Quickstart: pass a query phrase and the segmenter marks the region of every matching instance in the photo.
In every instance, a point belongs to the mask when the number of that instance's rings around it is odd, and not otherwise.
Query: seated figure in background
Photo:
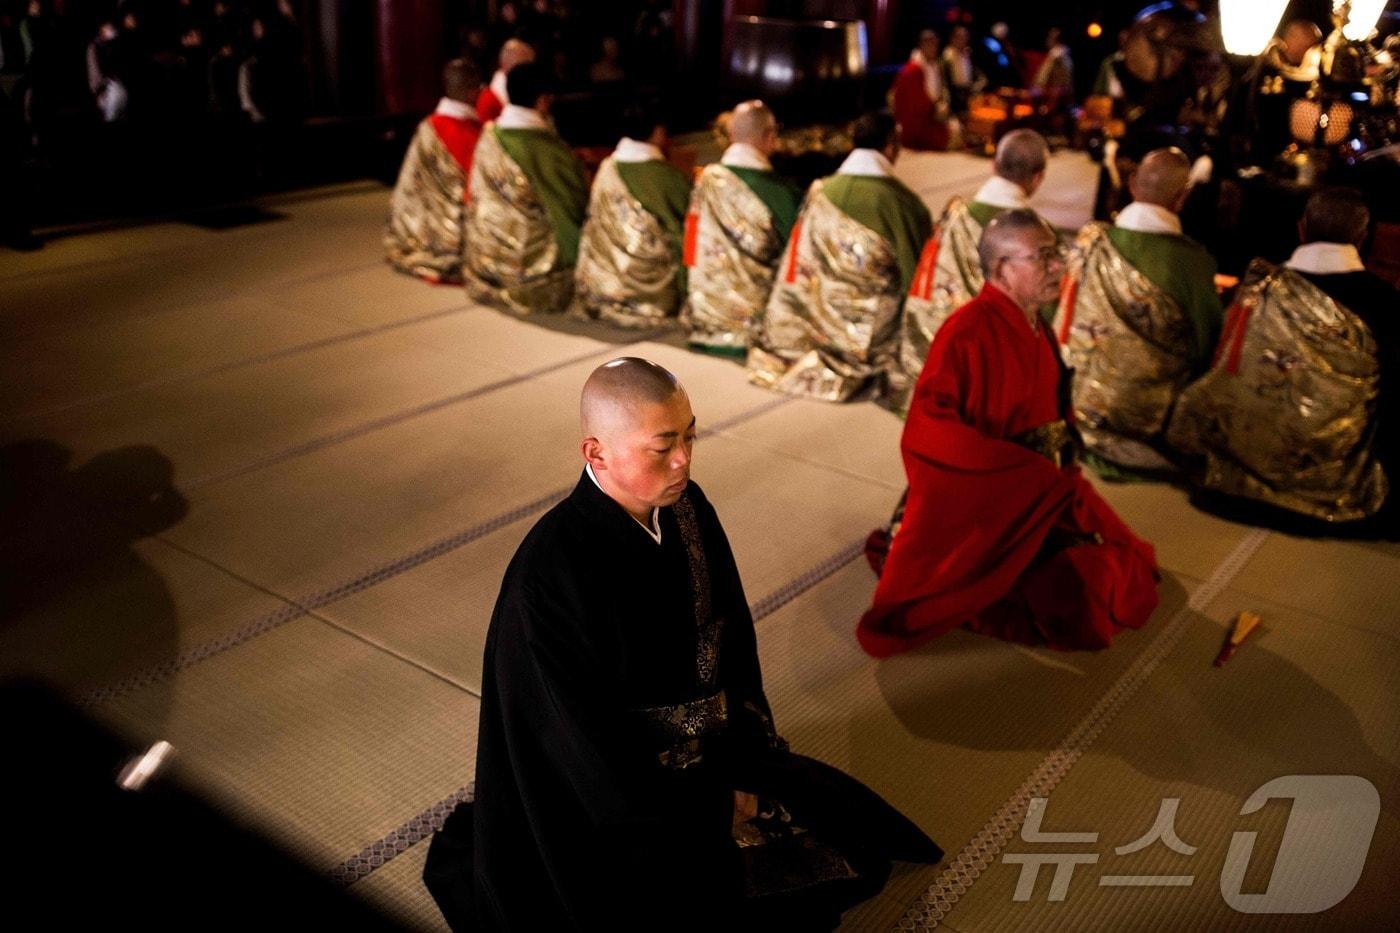
[[[588,193],[582,165],[565,141],[559,137],[546,115],[553,96],[548,92],[545,73],[535,63],[516,65],[508,78],[513,103],[504,109],[499,119],[485,125],[475,152],[468,190],[463,277],[469,296],[517,314],[564,311],[572,297],[574,268]]]
[[[508,87],[508,75],[517,65],[535,62],[535,50],[521,39],[513,38],[507,40],[501,47],[498,60],[499,64],[488,85],[482,88],[477,98],[476,107],[479,119],[485,122],[495,121],[512,101]]]
[[[646,328],[665,324],[676,316],[685,294],[685,270],[681,262],[685,217],[691,195],[690,179],[666,161],[667,131],[655,108],[642,102],[630,106],[622,117],[624,135],[611,155],[603,160],[593,184],[587,218],[583,227],[575,278],[575,294],[581,310],[590,317],[603,319],[622,326]]]
[[[755,318],[768,299],[781,255],[797,216],[801,195],[797,188],[774,173],[769,158],[777,144],[777,122],[771,110],[760,100],[738,104],[728,123],[729,146],[718,163],[705,167],[692,193],[687,223],[684,257],[688,268],[688,296],[681,314],[691,346],[700,349],[746,355]]]
[[[1354,521],[1394,512],[1392,486],[1398,468],[1395,402],[1400,292],[1364,269],[1357,248],[1366,238],[1370,214],[1361,195],[1350,189],[1322,189],[1308,200],[1299,230],[1302,244],[1281,268],[1258,259],[1251,265],[1228,313],[1210,372],[1183,391],[1168,429],[1169,444],[1202,462],[1198,481],[1205,490],[1258,503],[1329,524]]]
[[[895,122],[888,114],[868,114],[855,123],[855,148],[833,176],[812,183],[793,231],[748,359],[751,381],[781,392],[840,402],[864,393],[882,394],[897,348],[899,317],[920,250],[931,232],[930,213],[919,197],[891,175],[891,163],[898,150]]]
[[[1018,129],[1003,136],[996,149],[993,175],[983,183],[970,202],[961,197],[951,198],[937,224],[934,235],[924,246],[906,299],[899,343],[898,364],[890,380],[893,407],[904,412],[936,331],[950,315],[979,292],[983,283],[977,252],[983,227],[1001,210],[1029,207],[1029,199],[1044,181],[1049,150],[1043,136],[1030,129]]]
[[[1107,477],[1119,477],[1132,472],[1172,470],[1172,463],[1163,454],[1163,433],[1179,392],[1206,369],[1220,329],[1221,305],[1214,285],[1215,261],[1205,248],[1183,234],[1178,214],[1189,192],[1190,162],[1180,149],[1166,148],[1148,152],[1128,184],[1135,200],[1118,213],[1115,224],[1089,223],[1079,232],[1053,327],[1073,376],[1072,405],[1086,451],[1085,461]]]
[[[481,84],[477,68],[464,58],[450,60],[444,68],[444,95],[433,114],[420,123],[408,149],[392,196],[384,241],[388,261],[399,270],[436,283],[455,283],[461,280],[466,185],[482,125],[469,101],[474,98]]]
[[[901,145],[911,151],[948,150],[955,126],[948,81],[939,51],[940,43],[938,32],[926,28],[919,35],[918,44],[896,76],[892,90],[892,108],[899,127]]]
[[[1058,293],[1062,265],[1055,232],[1031,210],[1021,209],[998,214],[984,230],[979,247],[986,285],[938,331],[913,396],[901,442],[908,487],[901,525],[872,535],[867,552],[880,577],[871,608],[859,622],[858,637],[865,651],[878,657],[908,649],[959,626],[1003,638],[1067,649],[1106,648],[1120,629],[1142,627],[1157,605],[1157,575],[1153,547],[1135,536],[1083,476],[1074,460],[1074,436],[1065,399],[1067,374],[1039,308]]]
[[[506,570],[485,643],[473,801],[456,807],[430,845],[423,877],[453,930],[598,930],[831,930],[844,909],[882,889],[893,859],[933,864],[942,852],[924,833],[858,781],[827,765],[791,752],[776,730],[764,689],[753,621],[735,560],[715,508],[689,476],[696,423],[689,398],[673,374],[648,360],[624,357],[597,368],[583,387],[580,449],[585,463],[574,491],[531,528]]]

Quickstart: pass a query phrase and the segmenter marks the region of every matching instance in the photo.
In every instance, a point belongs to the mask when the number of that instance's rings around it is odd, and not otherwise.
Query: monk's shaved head
[[[731,142],[760,146],[769,132],[776,129],[776,119],[771,109],[762,100],[750,100],[736,105],[728,125],[728,131]]]
[[[445,96],[457,101],[470,103],[474,101],[481,88],[481,75],[476,66],[466,58],[453,58],[444,67],[443,76]]]
[[[605,438],[613,435],[618,429],[627,427],[641,407],[668,403],[684,390],[676,376],[658,364],[638,357],[623,357],[611,361],[595,369],[586,382],[581,395],[581,424],[583,436]]]
[[[1181,199],[1188,189],[1191,163],[1183,151],[1175,147],[1154,149],[1144,157],[1130,183],[1130,189],[1135,200],[1160,206],[1175,212],[1179,209]]]
[[[1020,185],[1030,193],[1046,169],[1049,154],[1048,145],[1042,135],[1031,129],[1016,129],[1002,137],[995,151],[994,166],[996,174]]]
[[[508,73],[517,65],[535,60],[535,51],[530,45],[520,39],[512,38],[504,43],[499,54],[499,66],[502,71]]]

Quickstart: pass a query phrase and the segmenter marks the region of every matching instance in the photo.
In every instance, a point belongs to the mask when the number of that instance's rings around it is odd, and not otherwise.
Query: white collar
[[[737,142],[730,145],[722,155],[721,164],[731,167],[738,167],[766,171],[772,171],[771,160],[752,144]]]
[[[1024,188],[1016,183],[997,175],[993,175],[980,187],[973,200],[977,202],[1004,209],[1017,209],[1030,207],[1029,198]]]
[[[1162,206],[1150,203],[1134,201],[1122,209],[1118,214],[1115,225],[1120,228],[1137,232],[1182,235],[1182,226],[1179,216]]]
[[[503,106],[510,104],[507,88],[507,79],[506,74],[503,70],[497,69],[494,73],[489,85],[490,90]]]
[[[624,136],[617,145],[613,153],[613,157],[616,162],[627,163],[636,163],[652,161],[665,161],[665,157],[660,148],[650,143],[636,140]]]
[[[911,54],[910,60],[922,68],[924,76],[925,93],[931,101],[940,101],[943,96],[943,77],[940,63],[927,60],[921,50],[916,48]]]
[[[1287,267],[1297,271],[1323,275],[1364,271],[1365,267],[1355,246],[1351,244],[1324,242],[1313,242],[1298,246],[1286,263]]]
[[[892,167],[888,159],[881,153],[872,149],[857,148],[852,151],[837,170],[837,174],[882,177],[892,177]]]
[[[507,104],[497,119],[497,127],[503,129],[524,129],[553,130],[544,116],[534,109]]]
[[[433,113],[458,120],[465,121],[474,121],[478,119],[476,111],[470,104],[447,97],[442,97]]]
[[[661,544],[661,531],[659,521],[659,508],[653,507],[650,527],[637,520],[628,512],[629,517],[648,533],[658,545]],[[599,482],[590,464],[585,464],[585,471],[598,489],[608,495]]]

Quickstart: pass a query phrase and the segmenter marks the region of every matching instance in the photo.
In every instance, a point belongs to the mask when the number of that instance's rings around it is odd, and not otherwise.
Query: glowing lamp
[[[1345,102],[1334,101],[1324,110],[1318,101],[1300,98],[1291,105],[1289,118],[1290,131],[1295,140],[1304,145],[1312,145],[1318,141],[1327,146],[1337,145],[1348,137],[1354,113],[1353,108]]]
[[[1349,19],[1342,29],[1344,37],[1349,41],[1358,42],[1367,39],[1376,29],[1381,15],[1387,4],[1387,0],[1352,0]],[[1334,9],[1340,7],[1343,3],[1334,1]]]
[[[1289,0],[1220,0],[1220,18],[1221,34],[1226,50],[1232,54],[1243,56],[1256,56],[1262,52],[1276,31]]]
[[[1098,22],[1091,22],[1087,28],[1087,34],[1091,39],[1096,39],[1102,36],[1103,32],[1103,27]]]

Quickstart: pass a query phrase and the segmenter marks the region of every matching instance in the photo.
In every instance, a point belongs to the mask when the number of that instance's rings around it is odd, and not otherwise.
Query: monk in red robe
[[[1064,266],[1053,231],[1031,210],[1001,212],[983,231],[978,256],[987,282],[979,294],[950,317],[936,336],[915,389],[901,445],[909,486],[902,522],[895,526],[872,607],[859,622],[858,637],[865,651],[879,658],[905,650],[959,626],[1011,640],[1066,649],[1106,648],[1120,629],[1142,627],[1156,606],[1158,577],[1153,547],[1135,536],[1082,476],[1076,464],[1064,370],[1038,309],[1056,296]]]
[[[951,139],[951,114],[948,82],[939,53],[939,36],[934,30],[925,30],[920,33],[918,46],[897,74],[892,90],[894,116],[899,127],[901,147],[916,151],[947,150]]]

